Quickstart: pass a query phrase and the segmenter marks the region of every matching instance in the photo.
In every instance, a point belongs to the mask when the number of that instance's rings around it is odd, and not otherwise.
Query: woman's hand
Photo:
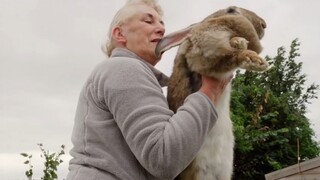
[[[232,79],[233,77],[233,75],[228,78],[223,80],[219,80],[213,77],[203,76],[202,77],[202,85],[200,89],[200,91],[207,95],[216,106],[218,103],[222,94],[225,89],[225,88]]]

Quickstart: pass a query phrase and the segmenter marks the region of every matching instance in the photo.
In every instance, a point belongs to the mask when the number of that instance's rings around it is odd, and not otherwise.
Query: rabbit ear
[[[162,38],[160,42],[158,43],[156,48],[155,51],[156,56],[158,57],[162,56],[160,55],[167,50],[171,49],[171,48],[181,44],[184,40],[190,36],[190,33],[191,29],[196,25],[194,24],[186,28],[172,33]]]

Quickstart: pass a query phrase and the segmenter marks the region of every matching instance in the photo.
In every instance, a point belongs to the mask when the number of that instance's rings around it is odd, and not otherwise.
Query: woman
[[[202,76],[203,84],[199,92],[190,95],[175,115],[169,108],[161,87],[166,84],[167,77],[153,67],[160,59],[155,56],[155,47],[163,36],[165,31],[164,24],[161,18],[161,10],[155,1],[145,1],[128,3],[118,11],[111,25],[109,34],[110,42],[107,48],[109,59],[98,64],[87,81],[81,93],[78,104],[72,137],[72,141],[74,146],[70,152],[73,158],[70,162],[69,172],[67,180],[112,180],[116,179],[133,180],[174,179],[193,159],[200,147],[205,137],[214,125],[217,118],[214,104],[219,98],[227,82],[222,82]]]

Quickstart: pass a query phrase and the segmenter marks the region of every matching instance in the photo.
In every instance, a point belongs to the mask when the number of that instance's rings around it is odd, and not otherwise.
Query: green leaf
[[[274,57],[270,56],[265,57],[272,66],[268,71],[261,73],[251,72],[247,71],[243,72],[237,71],[236,76],[232,82],[233,89],[231,97],[231,116],[234,126],[235,144],[234,155],[234,179],[264,179],[264,174],[268,173],[281,168],[296,164],[297,139],[300,139],[300,151],[301,159],[310,159],[320,155],[320,146],[314,139],[314,132],[306,115],[308,111],[307,105],[311,100],[316,98],[319,91],[319,85],[312,84],[311,86],[306,85],[307,80],[307,76],[301,72],[303,68],[303,60],[296,61],[296,57],[300,57],[299,50],[300,43],[295,39],[291,44],[289,52],[283,47],[278,48]]]
[[[19,154],[25,157],[28,157],[28,154],[26,153],[21,153]]]

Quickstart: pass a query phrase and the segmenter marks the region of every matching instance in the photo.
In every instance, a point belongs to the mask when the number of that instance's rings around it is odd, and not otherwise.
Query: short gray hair
[[[102,48],[106,55],[109,57],[111,56],[112,51],[115,47],[112,36],[112,32],[115,27],[127,22],[136,12],[136,5],[139,5],[144,4],[149,6],[155,10],[160,16],[163,16],[163,12],[161,7],[160,6],[157,2],[157,0],[127,0],[126,4],[121,8],[118,11],[115,15],[109,27],[109,30],[107,36],[107,41],[105,47]]]

